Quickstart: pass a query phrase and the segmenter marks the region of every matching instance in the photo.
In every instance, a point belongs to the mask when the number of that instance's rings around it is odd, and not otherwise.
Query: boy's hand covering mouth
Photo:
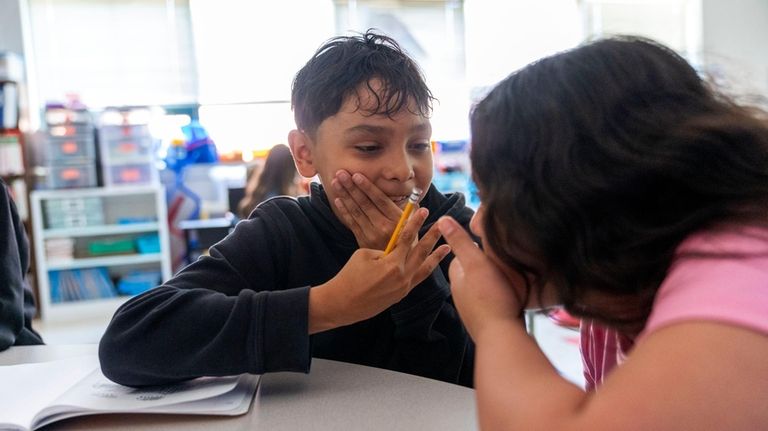
[[[332,181],[332,185],[337,195],[333,203],[341,220],[353,233],[360,248],[368,248],[378,250],[384,250],[395,228],[402,213],[402,209],[407,201],[411,191],[406,189],[402,195],[388,195],[360,173],[351,174],[347,171],[339,170]]]

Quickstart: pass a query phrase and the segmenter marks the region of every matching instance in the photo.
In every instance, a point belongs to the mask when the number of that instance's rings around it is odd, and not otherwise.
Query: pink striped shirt
[[[657,292],[652,311],[644,329],[637,338],[640,339],[662,327],[682,321],[697,320],[717,321],[751,329],[768,335],[768,229],[749,228],[738,232],[711,231],[693,235],[680,245],[677,258]],[[600,385],[609,372],[623,361],[633,342],[614,330],[600,326],[590,321],[583,321],[581,327],[581,350],[587,390],[591,390]],[[692,253],[720,254],[715,257],[685,256]]]

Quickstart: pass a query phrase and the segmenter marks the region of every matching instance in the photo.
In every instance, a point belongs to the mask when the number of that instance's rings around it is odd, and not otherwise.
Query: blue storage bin
[[[134,271],[127,274],[120,279],[117,284],[117,290],[119,294],[133,296],[144,292],[159,285],[162,279],[160,271]]]
[[[161,250],[159,236],[158,234],[149,234],[147,235],[143,235],[135,238],[135,242],[137,251],[142,254],[153,253],[159,253]]]

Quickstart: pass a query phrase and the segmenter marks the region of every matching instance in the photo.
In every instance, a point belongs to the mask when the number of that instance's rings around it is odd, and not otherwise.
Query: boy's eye
[[[380,148],[380,146],[376,144],[360,144],[355,146],[355,149],[360,152],[365,153],[370,153],[376,151]]]
[[[423,152],[430,151],[432,146],[428,143],[413,143],[409,145],[409,147],[412,151],[419,152]]]

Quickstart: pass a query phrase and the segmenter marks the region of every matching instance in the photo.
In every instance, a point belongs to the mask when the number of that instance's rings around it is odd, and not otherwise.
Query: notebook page
[[[205,377],[173,384],[139,388],[134,388],[116,384],[104,377],[100,369],[96,369],[74,387],[62,395],[51,404],[57,405],[72,406],[82,409],[104,412],[126,412],[141,409],[165,406],[193,401],[209,399],[234,389],[237,383],[238,376],[219,377]]]
[[[0,392],[0,424],[11,424],[24,427],[29,427],[35,415],[56,399],[63,393],[98,367],[98,360],[95,355],[77,357],[40,363],[0,366],[0,380],[4,389]]]

